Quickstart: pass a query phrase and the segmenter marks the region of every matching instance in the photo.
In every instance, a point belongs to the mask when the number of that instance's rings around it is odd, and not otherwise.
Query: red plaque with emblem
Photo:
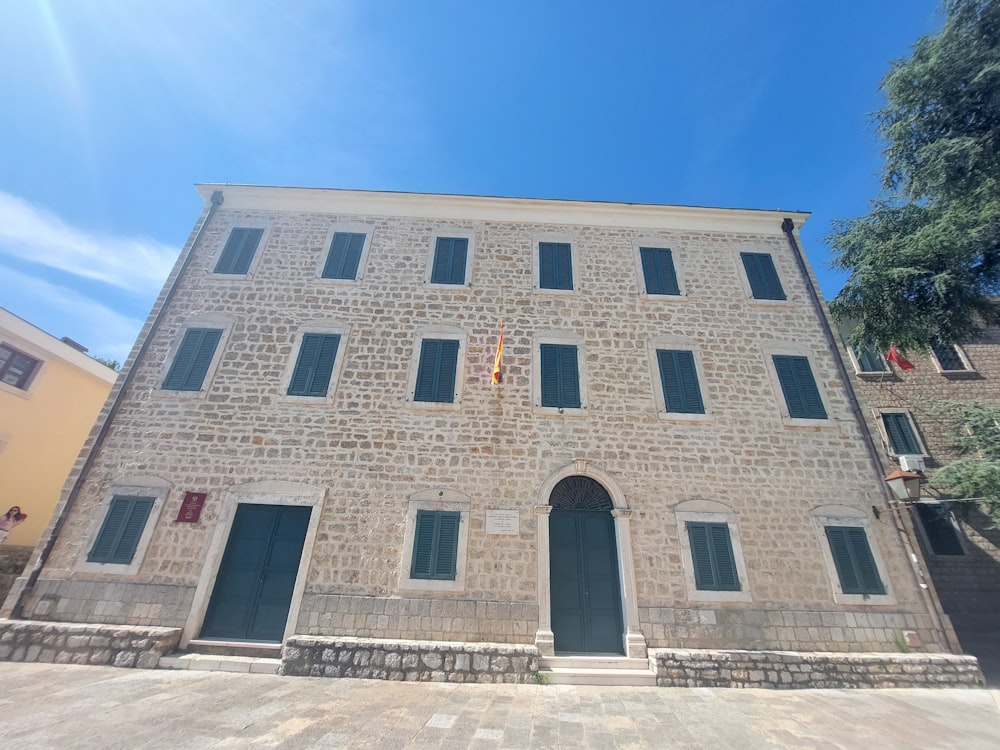
[[[195,523],[199,521],[200,515],[208,493],[196,492],[186,492],[176,520],[177,522],[188,523]]]

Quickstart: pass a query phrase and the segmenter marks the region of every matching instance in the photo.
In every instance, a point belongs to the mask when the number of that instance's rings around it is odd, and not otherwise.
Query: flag
[[[898,352],[893,344],[891,344],[886,358],[887,361],[895,363],[900,369],[905,371],[910,370],[914,370],[915,366]]]
[[[500,326],[500,332],[495,357],[492,373],[492,385],[499,385],[502,380],[502,370],[501,366],[502,362],[503,340],[503,322],[501,319]]]

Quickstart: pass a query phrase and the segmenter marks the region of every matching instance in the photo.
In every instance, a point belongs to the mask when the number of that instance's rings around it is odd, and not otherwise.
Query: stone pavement
[[[169,748],[175,750],[218,748],[560,748],[863,748],[867,750],[954,748],[1000,748],[1000,692],[984,690],[809,690],[792,692],[748,689],[619,688],[540,685],[466,685],[316,678],[0,662],[0,747],[13,750],[40,748]]]

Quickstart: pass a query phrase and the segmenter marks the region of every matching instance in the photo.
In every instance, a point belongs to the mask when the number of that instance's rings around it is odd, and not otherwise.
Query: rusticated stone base
[[[42,662],[68,664],[85,664],[143,668],[156,668],[161,655],[175,651],[182,630],[173,628],[148,627],[9,620],[0,620],[0,660],[26,662]]]
[[[301,636],[293,636],[287,640],[283,652],[281,674],[304,676],[350,677],[391,680],[475,683],[526,683],[535,681],[539,665],[539,652],[534,646],[516,644],[474,643]]]
[[[657,685],[663,687],[738,687],[792,689],[829,688],[983,687],[985,683],[975,656],[941,654],[856,653],[655,649],[649,653],[657,675]]]

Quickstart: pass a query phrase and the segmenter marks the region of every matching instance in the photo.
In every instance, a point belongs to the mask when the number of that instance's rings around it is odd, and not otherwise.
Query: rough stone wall
[[[289,639],[283,650],[281,674],[300,676],[347,677],[407,681],[498,683],[528,683],[534,681],[539,667],[539,653],[535,647],[492,643],[465,643],[353,638],[331,638],[296,636]]]
[[[615,478],[633,512],[631,530],[638,603],[644,612],[706,609],[755,628],[761,611],[884,613],[904,618],[924,612],[915,582],[890,523],[869,524],[895,601],[893,605],[837,604],[811,509],[823,504],[845,505],[867,513],[881,493],[792,254],[776,226],[774,235],[461,221],[476,234],[470,288],[443,289],[423,283],[434,234],[454,221],[227,209],[224,205],[213,218],[153,340],[43,574],[72,597],[75,620],[104,620],[122,577],[73,570],[86,554],[108,487],[126,475],[154,475],[173,484],[151,544],[131,585],[194,588],[202,571],[225,490],[235,485],[273,478],[324,488],[325,498],[297,630],[310,633],[445,638],[474,641],[529,641],[537,625],[535,504],[546,476],[581,458]],[[462,592],[399,592],[399,574],[410,553],[402,547],[408,497],[417,491],[441,486],[471,497],[466,586]],[[688,601],[674,505],[691,499],[711,499],[731,506],[738,520],[752,603],[702,604]],[[417,331],[434,324],[457,326],[468,335],[461,409],[416,409],[407,403],[407,379]],[[340,347],[345,363],[331,404],[290,403],[280,398],[296,330],[317,318],[351,325]],[[646,342],[661,335],[688,336],[703,354],[702,391],[710,416],[703,421],[667,420],[657,414]],[[582,415],[540,415],[531,402],[532,335],[548,330],[577,335],[589,396]],[[206,397],[189,398],[158,388],[187,319],[208,313],[226,314],[234,321]],[[787,425],[781,418],[781,394],[772,387],[766,347],[789,343],[807,346],[830,416],[822,426]],[[358,284],[328,283],[315,278],[332,222],[361,221],[374,226],[370,258]],[[686,297],[679,300],[643,299],[630,243],[653,234],[673,250]],[[533,290],[532,257],[542,230],[570,236],[578,293],[554,294]],[[378,618],[410,599],[495,603],[505,611],[501,627],[488,618],[457,616],[437,630],[430,614],[382,627]],[[209,273],[232,227],[263,222],[271,228],[251,277],[223,277]],[[771,253],[789,299],[783,304],[747,300],[738,253],[742,250]],[[483,519],[488,508],[519,510],[519,535],[485,536]],[[200,524],[173,523],[185,490],[209,493]],[[505,319],[504,385],[498,390],[488,384],[500,316]],[[718,642],[718,622],[688,632],[691,646]],[[775,631],[776,643],[812,646],[827,637],[794,631],[786,638]],[[876,645],[886,636],[835,635],[829,643]],[[649,628],[650,646],[674,645],[675,632]],[[47,590],[39,586],[26,604],[29,616]],[[128,608],[111,613],[131,622]],[[663,625],[661,613],[643,621]]]
[[[985,683],[975,658],[967,656],[875,653],[861,654],[798,653],[734,650],[728,651],[663,649],[651,654],[659,687],[737,687],[795,689],[826,688],[925,688],[929,687],[964,688],[983,687]]]
[[[180,635],[180,629],[112,626],[100,626],[72,623],[45,623],[21,621],[0,620],[0,661],[39,662],[66,664],[86,664],[122,667],[155,668],[161,656],[171,652],[176,648]]]
[[[25,567],[32,552],[32,547],[9,545],[1,545],[0,550],[0,603],[4,600],[15,581]]]
[[[880,409],[906,409],[929,455],[926,461],[929,472],[958,457],[948,435],[951,425],[941,420],[938,410],[942,401],[960,402],[977,399],[1000,404],[1000,328],[988,329],[984,339],[960,345],[973,368],[973,372],[939,373],[930,354],[909,356],[916,369],[905,371],[893,366],[892,372],[883,376],[854,376],[854,384],[866,405],[873,435],[882,446],[882,459],[887,472],[898,467],[894,458],[889,456],[875,416]],[[993,529],[991,519],[978,509],[971,508],[956,514],[966,554],[962,556],[934,555],[920,531],[917,517],[909,519],[922,549],[928,570],[943,608],[949,614],[966,648],[981,640],[994,640],[1000,625],[1000,531]],[[933,498],[935,494],[925,491],[925,497]]]

